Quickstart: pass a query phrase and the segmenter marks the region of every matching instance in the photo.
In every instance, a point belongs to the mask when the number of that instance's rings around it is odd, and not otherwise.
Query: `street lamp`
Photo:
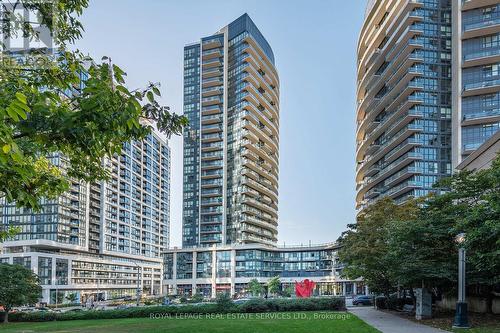
[[[140,267],[135,261],[134,263],[137,269],[137,281],[136,298],[136,304],[138,308],[140,304],[141,293],[140,282]]]
[[[466,292],[465,283],[465,249],[464,245],[465,239],[465,233],[461,233],[456,236],[456,241],[459,247],[458,268],[458,300],[456,304],[456,312],[453,325],[453,328],[469,328],[467,313],[467,304],[465,301],[465,290]]]

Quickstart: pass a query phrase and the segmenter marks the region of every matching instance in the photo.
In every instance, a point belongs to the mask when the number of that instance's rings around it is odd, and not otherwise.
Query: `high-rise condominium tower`
[[[161,294],[162,264],[161,253],[168,248],[169,240],[170,150],[166,141],[154,132],[145,139],[124,144],[121,155],[104,161],[111,172],[110,180],[91,184],[72,180],[70,189],[55,200],[42,200],[42,210],[38,212],[16,207],[14,203],[7,203],[4,198],[0,198],[0,228],[7,226],[18,226],[22,231],[12,240],[5,242],[0,257],[0,262],[20,264],[32,269],[40,278],[43,291],[42,300],[51,303],[65,303],[70,294],[74,294],[78,302],[134,296],[139,288],[142,294]],[[64,156],[56,154],[49,160],[64,171],[66,162]]]
[[[462,1],[453,1],[452,9],[453,17],[453,70],[452,74],[453,108],[453,166],[455,167],[499,130],[500,124],[500,0],[466,0]]]
[[[184,113],[189,119],[189,126],[184,133],[184,188],[183,211],[183,246],[208,246],[214,244],[249,243],[261,243],[273,246],[277,240],[278,204],[279,97],[279,80],[271,47],[248,15],[244,14],[240,17],[214,34],[184,47]]]
[[[356,154],[357,168],[357,208],[362,209],[382,197],[387,196],[400,203],[412,196],[418,197],[433,191],[432,185],[442,177],[450,175],[451,168],[451,0],[373,0],[368,3],[365,19],[358,41],[357,88],[357,150]]]

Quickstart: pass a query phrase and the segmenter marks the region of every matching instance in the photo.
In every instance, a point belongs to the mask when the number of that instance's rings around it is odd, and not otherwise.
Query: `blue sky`
[[[273,48],[281,82],[279,212],[279,244],[322,243],[336,240],[348,223],[353,223],[355,216],[355,185],[354,181],[355,163],[355,84],[356,44],[364,13],[365,0],[182,0],[135,0],[92,0],[82,19],[86,31],[76,47],[98,59],[105,54],[128,73],[129,88],[142,87],[150,81],[161,83],[162,99],[174,112],[182,113],[182,80],[183,46],[215,32],[245,12],[249,14]],[[170,140],[172,152],[171,220],[171,246],[181,245],[182,203],[182,138],[175,137]]]

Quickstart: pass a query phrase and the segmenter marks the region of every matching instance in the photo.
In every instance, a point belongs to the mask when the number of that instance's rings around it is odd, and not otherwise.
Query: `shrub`
[[[49,304],[45,306],[48,308],[54,309],[57,308],[63,308],[68,307],[81,306],[81,303],[66,303],[64,304],[59,304],[57,305],[53,304]]]
[[[235,306],[230,296],[226,293],[220,293],[222,294],[218,294],[216,298],[216,302],[218,309],[222,312],[226,312]]]
[[[404,298],[398,298],[396,295],[392,295],[388,298],[384,296],[380,296],[375,298],[375,304],[377,308],[382,309],[401,310],[407,302],[408,301]]]
[[[375,298],[375,302],[376,308],[381,309],[387,309],[387,298],[384,296],[379,296]]]
[[[345,310],[345,302],[344,298],[332,298],[314,298],[282,299],[254,299],[242,304],[239,306],[240,312],[256,313],[257,312],[278,312],[301,311],[309,311],[332,310],[334,311]]]
[[[201,294],[197,293],[198,294],[193,295],[190,301],[192,303],[201,303],[203,300],[203,296]]]
[[[93,310],[60,313],[54,312],[19,312],[10,314],[9,319],[13,322],[27,321],[32,322],[60,320],[58,321],[71,320],[108,319],[149,317],[156,314],[205,314],[233,312],[273,312],[278,311],[282,312],[293,311],[320,311],[324,310],[337,311],[345,310],[345,302],[344,298],[334,297],[299,299],[254,299],[237,306],[232,301],[227,294],[222,294],[217,297],[217,304],[186,305],[182,306],[165,306],[133,307],[125,309],[118,309],[101,311]]]

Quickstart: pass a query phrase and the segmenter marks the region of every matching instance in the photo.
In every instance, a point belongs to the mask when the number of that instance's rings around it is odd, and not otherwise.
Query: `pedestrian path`
[[[383,333],[445,333],[447,331],[416,323],[411,321],[386,312],[376,310],[372,307],[348,307],[348,311],[355,315],[370,325],[381,331]]]

